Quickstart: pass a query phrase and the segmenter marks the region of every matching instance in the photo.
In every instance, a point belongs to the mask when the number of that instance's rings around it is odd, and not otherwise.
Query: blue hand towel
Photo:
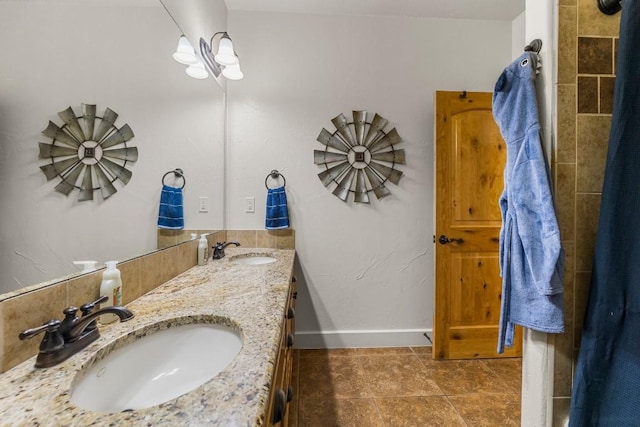
[[[266,229],[284,229],[289,228],[289,221],[287,201],[286,194],[284,186],[276,188],[269,188],[267,193],[266,208]]]
[[[171,229],[184,229],[183,198],[182,189],[178,187],[174,187],[163,185],[160,201],[158,220],[158,228]]]

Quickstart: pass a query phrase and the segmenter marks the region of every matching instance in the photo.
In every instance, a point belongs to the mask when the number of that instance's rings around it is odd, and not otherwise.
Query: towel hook
[[[177,168],[175,169],[167,172],[163,175],[162,180],[162,185],[166,185],[164,181],[167,176],[168,175],[172,173],[174,174],[175,178],[182,178],[183,182],[183,185],[179,188],[183,189],[185,187],[186,183],[186,179],[185,179],[183,170],[181,168]]]
[[[268,190],[270,188],[268,185],[268,179],[271,178],[275,180],[281,177],[283,181],[283,187],[287,186],[286,185],[286,180],[284,176],[277,170],[273,170],[266,176],[265,181],[265,186]]]
[[[537,54],[539,53],[542,47],[542,40],[540,39],[533,39],[524,49],[525,52],[530,51],[534,52]]]
[[[600,11],[605,14],[609,15],[613,15],[621,10],[621,0],[597,0],[597,5]]]

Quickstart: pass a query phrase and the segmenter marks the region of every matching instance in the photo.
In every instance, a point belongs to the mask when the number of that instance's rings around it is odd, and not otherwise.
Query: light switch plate
[[[245,212],[248,213],[254,213],[255,211],[255,198],[253,197],[246,197],[245,200]]]
[[[209,208],[209,198],[207,197],[199,197],[199,212],[208,212]]]

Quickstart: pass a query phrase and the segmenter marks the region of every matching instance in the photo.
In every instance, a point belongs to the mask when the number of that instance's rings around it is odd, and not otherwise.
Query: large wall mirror
[[[163,174],[176,168],[183,169],[187,182],[184,191],[185,229],[223,229],[224,138],[225,94],[215,79],[197,80],[186,76],[184,66],[174,61],[172,56],[182,31],[159,0],[5,0],[0,2],[0,43],[3,59],[0,63],[0,226],[0,295],[79,271],[72,261],[90,259],[98,261],[100,268],[107,259],[123,260],[156,250],[158,206]],[[70,106],[79,114],[83,103],[97,105],[98,115],[107,107],[119,113],[117,125],[129,124],[136,136],[130,141],[139,151],[138,160],[129,166],[133,175],[127,186],[115,181],[117,192],[104,201],[97,191],[93,201],[77,202],[77,189],[68,196],[53,190],[60,180],[48,181],[39,168],[47,162],[38,158],[38,142],[51,142],[41,133],[50,121],[61,123],[57,113]],[[198,212],[199,197],[208,197],[209,212]]]

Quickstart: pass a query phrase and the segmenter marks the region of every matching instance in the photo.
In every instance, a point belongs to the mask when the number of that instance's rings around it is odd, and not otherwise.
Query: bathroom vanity
[[[0,420],[10,425],[87,425],[95,423],[102,425],[189,425],[254,426],[287,425],[289,403],[295,393],[291,386],[296,290],[292,274],[295,250],[241,248],[227,248],[225,257],[188,270],[127,305],[136,317],[126,322],[99,326],[101,337],[77,354],[56,366],[44,369],[34,369],[35,357],[0,375]],[[242,340],[242,348],[226,367],[212,379],[180,396],[151,407],[114,413],[95,412],[78,407],[70,399],[73,389],[89,369],[110,353],[155,332],[193,323],[210,323],[222,325],[234,331]],[[156,358],[149,353],[145,363],[153,364]]]

